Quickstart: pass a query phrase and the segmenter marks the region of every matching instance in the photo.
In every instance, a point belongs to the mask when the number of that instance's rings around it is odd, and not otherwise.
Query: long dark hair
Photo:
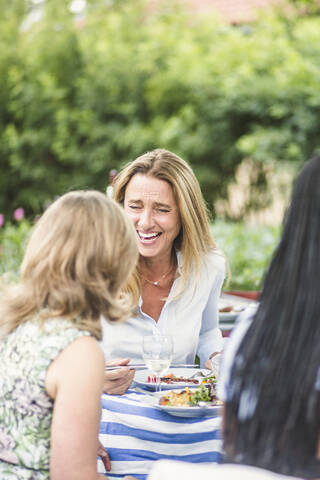
[[[320,155],[305,164],[295,183],[290,206],[285,216],[282,236],[266,276],[258,310],[237,352],[231,374],[225,407],[224,440],[227,461],[252,465],[272,470],[283,474],[313,478],[320,477],[320,463],[316,460],[320,423],[319,393],[320,389],[320,197]]]

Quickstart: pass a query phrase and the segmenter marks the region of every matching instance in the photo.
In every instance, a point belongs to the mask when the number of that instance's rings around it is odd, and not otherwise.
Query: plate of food
[[[240,297],[235,295],[231,295],[223,293],[219,301],[219,318],[220,322],[228,322],[232,321],[234,322],[238,315],[250,305],[256,305],[257,302],[251,299]]]
[[[214,383],[216,380],[214,376],[210,374],[210,370],[195,368],[169,368],[166,374],[161,377],[161,390],[171,390],[180,389],[186,387],[190,387],[190,388],[199,386],[202,382],[206,381]],[[136,371],[134,379],[134,383],[141,388],[153,391],[157,389],[156,377],[147,369],[144,370]]]
[[[198,417],[219,416],[221,411],[222,401],[217,398],[214,385],[209,383],[203,383],[197,387],[193,388],[187,387],[183,389],[163,392],[157,392],[155,395],[160,399],[156,405],[155,403],[156,408],[174,416],[187,417]]]

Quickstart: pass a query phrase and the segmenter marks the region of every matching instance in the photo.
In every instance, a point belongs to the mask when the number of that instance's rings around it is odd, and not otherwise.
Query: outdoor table
[[[222,461],[222,444],[220,431],[221,419],[219,415],[211,417],[177,417],[162,411],[147,403],[147,398],[150,392],[142,393],[132,388],[123,396],[102,394],[102,412],[100,426],[100,440],[108,452],[111,460],[112,470],[106,474],[102,462],[98,459],[98,471],[105,474],[111,479],[119,479],[126,475],[132,475],[139,479],[144,480],[152,466],[153,462],[159,459],[171,459],[195,463],[212,462],[217,463]]]

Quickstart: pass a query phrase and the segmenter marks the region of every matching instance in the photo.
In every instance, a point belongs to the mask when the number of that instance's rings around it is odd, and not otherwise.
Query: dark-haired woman
[[[286,215],[281,239],[266,276],[257,312],[244,315],[234,332],[224,354],[223,369],[225,376],[223,383],[222,396],[225,402],[224,429],[223,436],[227,462],[256,466],[286,475],[312,479],[320,479],[320,346],[320,155],[308,162],[302,170],[294,186],[291,204]]]

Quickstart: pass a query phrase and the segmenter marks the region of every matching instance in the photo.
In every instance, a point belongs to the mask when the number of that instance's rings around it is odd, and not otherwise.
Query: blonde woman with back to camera
[[[207,211],[199,184],[190,166],[182,159],[173,153],[162,148],[146,153],[128,164],[117,176],[114,183],[114,199],[122,205],[135,228],[139,251],[139,263],[126,289],[136,298],[137,306],[135,314],[124,324],[112,325],[108,320],[103,322],[104,337],[103,346],[106,355],[115,359],[109,363],[126,365],[130,360],[142,362],[141,344],[143,335],[150,335],[159,333],[172,335],[174,342],[174,351],[173,364],[193,364],[197,353],[202,367],[212,354],[222,350],[222,336],[218,324],[218,301],[225,275],[225,258],[218,249],[211,235]],[[134,371],[125,368],[105,373],[105,392],[123,394],[133,379]]]
[[[121,292],[135,266],[138,255],[134,228],[121,208],[114,202],[106,199],[102,193],[91,191],[76,191],[65,194],[50,206],[35,225],[23,259],[19,284],[5,287],[0,304],[1,334],[0,353],[1,373],[0,396],[0,480],[15,478],[27,480],[93,480],[106,477],[97,474],[97,461],[100,403],[104,377],[104,357],[98,342],[101,338],[100,314],[115,323],[128,316],[132,305],[130,298]]]

